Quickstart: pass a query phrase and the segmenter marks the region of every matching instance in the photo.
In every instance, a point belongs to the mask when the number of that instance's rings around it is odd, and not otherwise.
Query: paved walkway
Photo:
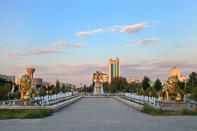
[[[0,131],[45,131],[43,130],[50,131],[107,131],[171,131],[169,130],[176,131],[197,131],[197,116],[188,116],[168,117],[164,117],[150,116],[136,111],[127,106],[112,98],[84,98],[79,101],[73,104],[50,117],[43,119],[32,119],[18,120],[14,119],[10,120],[0,120]]]

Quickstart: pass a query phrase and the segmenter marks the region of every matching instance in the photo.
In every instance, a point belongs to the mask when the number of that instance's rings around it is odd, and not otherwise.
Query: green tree
[[[189,84],[193,87],[191,88],[197,87],[197,73],[196,72],[192,72],[189,76]]]
[[[138,95],[141,95],[139,96],[144,95],[145,97],[145,93],[143,88],[140,88],[140,92],[139,90]]]
[[[56,84],[56,93],[57,95],[60,91],[60,83],[57,79]]]
[[[134,83],[134,81],[131,85],[131,88],[133,92],[139,92],[139,90],[140,90],[142,86],[141,87],[141,83]]]
[[[162,87],[162,84],[160,80],[158,78],[155,82],[154,86],[156,90],[156,91],[160,91]]]
[[[20,99],[21,95],[21,94],[20,90],[17,90],[14,95],[15,95],[15,99]]]
[[[182,91],[183,89],[184,91],[185,86],[185,82],[178,81],[178,85]]]
[[[149,89],[150,93],[150,96],[153,97],[158,97],[157,92],[155,88],[151,86]]]
[[[94,84],[92,84],[87,88],[87,92],[93,92],[94,88]]]
[[[86,83],[83,88],[83,92],[87,92],[87,88]]]
[[[144,79],[142,81],[142,86],[144,90],[145,90],[150,87],[150,79],[146,76],[144,76]]]
[[[145,95],[146,96],[150,96],[150,92],[149,88],[146,88],[144,96]]]
[[[131,86],[131,84],[127,84],[127,86],[125,88],[125,92],[133,92]]]
[[[65,84],[63,84],[61,90],[64,94],[66,92],[66,88]]]
[[[192,86],[187,84],[183,91],[184,93],[185,94],[192,93],[193,89],[192,90]]]
[[[39,94],[39,96],[45,96],[46,95],[46,91],[44,87],[40,87]]]
[[[56,94],[56,87],[52,87],[52,94]]]
[[[102,84],[104,85],[103,86],[104,92],[109,92],[109,84],[110,83],[106,82]]]
[[[11,90],[11,84],[7,82],[3,83],[1,83],[0,88],[0,100],[8,100],[9,96],[8,98],[9,93]]]
[[[128,83],[126,78],[122,77],[114,77],[111,82],[111,92],[124,92],[126,87],[127,87]]]
[[[192,99],[197,101],[197,87],[195,87],[192,92]]]

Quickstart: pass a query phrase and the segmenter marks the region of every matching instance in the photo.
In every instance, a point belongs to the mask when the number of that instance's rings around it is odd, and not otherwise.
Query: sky
[[[165,81],[169,75],[169,69],[175,66],[181,69],[181,75],[188,75],[193,71],[197,71],[197,15],[196,0],[167,0],[163,1],[153,0],[80,0],[6,0],[0,0],[0,74],[15,75],[17,79],[26,73],[25,68],[30,67],[36,68],[35,77],[43,78],[44,81],[52,82],[58,80],[67,83],[72,83],[77,85],[84,84],[91,84],[93,73],[97,70],[108,74],[108,62],[110,58],[114,59],[120,57],[120,74],[128,79],[132,77],[141,79],[145,76],[149,76],[153,82],[157,78]]]

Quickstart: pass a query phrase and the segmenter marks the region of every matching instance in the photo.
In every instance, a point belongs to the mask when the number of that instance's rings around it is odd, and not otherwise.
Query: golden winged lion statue
[[[166,85],[163,87],[161,93],[162,91],[161,95],[161,99],[163,102],[165,95],[167,99],[167,101],[171,101],[171,97],[174,96],[175,96],[175,100],[177,101],[181,101],[181,97],[180,93],[177,92],[178,83],[178,79],[177,76],[170,76],[167,81]]]
[[[32,97],[30,96],[31,94],[31,77],[28,75],[26,74],[22,76],[20,80],[21,95],[21,100],[28,100]]]

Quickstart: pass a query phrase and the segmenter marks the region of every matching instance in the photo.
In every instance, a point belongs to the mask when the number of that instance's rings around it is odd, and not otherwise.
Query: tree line
[[[104,91],[106,93],[112,93],[125,92],[136,93],[139,95],[141,95],[153,97],[158,97],[160,96],[163,85],[159,78],[158,80],[157,78],[154,82],[151,82],[150,78],[148,76],[144,76],[143,81],[142,79],[141,83],[128,83],[126,78],[122,77],[116,77],[112,79],[111,83],[107,82],[103,83]],[[181,94],[183,96],[187,94],[189,94],[191,95],[191,99],[196,100],[197,100],[197,73],[193,72],[189,75],[189,76],[188,80],[184,82],[178,81],[177,92]],[[81,87],[79,90],[83,92],[88,92],[92,93],[94,89],[94,83],[93,83],[89,86],[84,85],[84,87]]]
[[[9,81],[5,81],[7,80],[0,78],[0,101],[7,100],[20,99],[20,94],[21,94],[19,86],[14,85],[15,87],[15,89],[13,93],[11,93],[12,88],[13,84],[16,84]],[[50,85],[46,86],[47,85],[41,85],[41,87],[37,87],[37,91],[38,91],[36,95],[38,96],[42,96],[49,95],[58,94],[59,92],[66,93],[64,92],[69,92],[73,90],[71,86],[70,85],[66,85],[64,84],[60,85],[60,83],[57,79],[55,87],[54,85]]]
[[[72,91],[72,87],[64,84],[61,85],[63,86],[61,86],[59,81],[57,79],[55,86],[53,85],[48,85],[47,89],[46,86],[41,86],[39,90],[39,96],[43,96],[48,95],[58,94],[60,92],[64,93],[67,92],[71,92]]]

